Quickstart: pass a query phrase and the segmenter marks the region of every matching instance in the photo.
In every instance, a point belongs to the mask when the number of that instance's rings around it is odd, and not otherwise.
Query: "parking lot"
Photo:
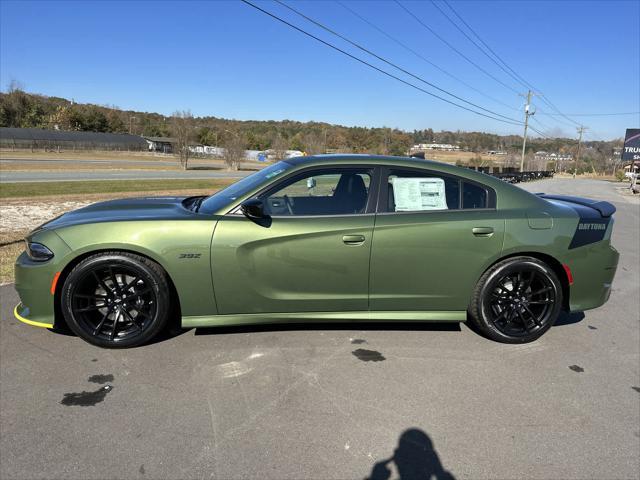
[[[264,326],[189,331],[144,347],[130,350],[100,350],[74,337],[20,324],[11,312],[18,300],[12,285],[1,287],[0,348],[0,478],[63,478],[67,479],[138,478],[375,479],[398,478],[433,478],[635,479],[640,476],[640,202],[622,191],[620,184],[593,180],[554,179],[523,184],[530,191],[586,196],[611,201],[618,208],[612,243],[622,254],[610,301],[597,310],[563,316],[555,327],[533,344],[505,345],[486,340],[464,325],[382,323],[376,324]]]

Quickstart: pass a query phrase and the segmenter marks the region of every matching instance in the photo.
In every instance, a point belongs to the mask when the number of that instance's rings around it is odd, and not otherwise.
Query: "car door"
[[[498,217],[495,207],[495,192],[488,187],[465,179],[421,169],[387,168],[381,173],[382,177],[371,258],[370,289],[370,310],[426,311],[466,310],[475,283],[489,261],[500,254],[504,235],[504,220]]]
[[[369,260],[375,215],[376,189],[370,187],[379,185],[376,168],[356,166],[312,168],[293,174],[257,195],[269,217],[267,222],[255,222],[236,212],[225,215],[217,225],[212,242],[212,270],[216,300],[220,314],[337,311],[365,311],[368,307]]]

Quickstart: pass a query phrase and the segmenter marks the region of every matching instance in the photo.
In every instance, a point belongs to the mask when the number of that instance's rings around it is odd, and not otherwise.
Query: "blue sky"
[[[314,120],[347,125],[399,127],[408,130],[423,128],[477,130],[499,133],[521,133],[522,128],[474,115],[416,91],[363,66],[237,1],[96,2],[0,1],[0,84],[4,90],[15,79],[28,91],[128,109],[159,112],[168,115],[177,110],[190,109],[193,114],[242,119],[273,119]],[[451,5],[504,61],[564,113],[632,112],[640,110],[640,1],[458,1],[452,0]],[[461,58],[391,1],[345,1],[349,7],[438,66],[504,104],[497,103],[450,78],[385,37],[334,1],[294,1],[292,6],[430,82],[487,109],[521,120],[523,99]],[[429,2],[402,2],[406,7],[462,53],[517,92],[526,90],[482,54]],[[616,117],[573,117],[589,127],[587,139],[623,137],[625,128],[640,126],[640,115]],[[256,1],[259,6],[385,69],[394,70],[312,25],[273,1]],[[534,126],[541,131],[575,137],[575,126],[562,117],[543,115],[556,112],[538,99]],[[397,71],[393,72],[423,87],[419,82]]]

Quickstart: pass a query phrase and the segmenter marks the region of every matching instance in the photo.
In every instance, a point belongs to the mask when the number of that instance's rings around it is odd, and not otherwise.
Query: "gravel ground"
[[[21,232],[32,229],[41,224],[68,211],[80,208],[91,203],[90,201],[38,201],[31,200],[26,203],[23,201],[4,201],[0,208],[0,235],[6,235],[12,232]]]

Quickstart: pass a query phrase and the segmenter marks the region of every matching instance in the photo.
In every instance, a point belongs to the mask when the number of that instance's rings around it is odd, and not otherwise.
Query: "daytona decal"
[[[593,218],[581,219],[578,225],[573,238],[568,249],[572,249],[603,240],[610,220],[610,218],[603,218],[599,219]]]

